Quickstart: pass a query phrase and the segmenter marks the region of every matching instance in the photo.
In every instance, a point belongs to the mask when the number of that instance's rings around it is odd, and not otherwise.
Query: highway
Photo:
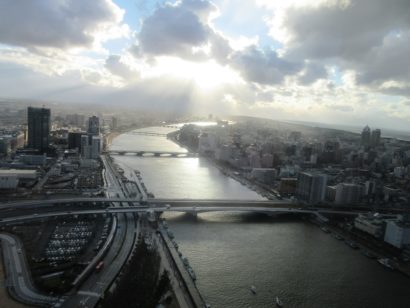
[[[4,233],[0,235],[3,256],[6,272],[6,283],[9,290],[13,297],[26,304],[33,305],[49,306],[58,302],[59,298],[43,294],[37,291],[31,280],[30,273],[26,262],[25,255],[21,242],[16,236]]]
[[[3,218],[0,222],[0,224],[7,224],[21,222],[29,220],[34,220],[43,219],[51,217],[93,214],[105,214],[109,213],[113,214],[126,213],[135,213],[156,212],[160,213],[165,212],[182,212],[196,214],[194,213],[213,212],[245,212],[273,214],[295,213],[296,214],[327,214],[353,216],[368,212],[360,211],[343,211],[327,209],[310,209],[282,208],[247,206],[229,206],[225,207],[221,206],[185,206],[163,207],[133,206],[129,206],[125,207],[109,207],[105,209],[85,209],[69,211],[65,209],[55,209],[51,212],[38,213],[34,213],[27,214],[26,211],[18,213],[14,216]]]
[[[123,213],[119,212],[118,218],[118,225],[113,242],[108,252],[104,258],[104,267],[100,272],[92,274],[81,286],[75,295],[71,296],[64,304],[63,307],[94,307],[116,278],[129,256],[133,248],[136,236],[137,228],[136,222],[132,213],[128,212]],[[107,197],[112,197],[118,194],[122,199],[126,199],[127,192],[122,184],[119,176],[105,156],[101,156],[106,169],[105,176],[107,183]],[[128,204],[114,201],[112,209],[124,209]]]
[[[0,210],[5,209],[15,209],[19,208],[40,206],[43,207],[52,206],[57,204],[61,204],[90,203],[100,204],[105,203],[120,202],[135,203],[139,204],[142,201],[138,198],[117,197],[116,195],[117,189],[110,186],[107,190],[107,198],[63,198],[39,200],[29,200],[12,202],[0,203]],[[237,205],[276,206],[295,206],[295,204],[279,200],[249,200],[227,199],[155,199],[146,199],[145,204],[160,205],[168,204],[175,205],[179,204],[190,205]]]

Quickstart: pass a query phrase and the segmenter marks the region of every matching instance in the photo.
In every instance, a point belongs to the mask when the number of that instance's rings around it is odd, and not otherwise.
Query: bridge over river
[[[270,214],[287,214],[291,213],[296,214],[312,214],[322,219],[323,219],[323,214],[342,215],[346,215],[355,216],[364,212],[360,211],[342,211],[327,209],[310,209],[280,208],[248,206],[181,206],[165,207],[135,206],[131,206],[127,207],[111,207],[103,208],[87,207],[75,210],[69,210],[65,208],[57,207],[43,211],[27,213],[27,210],[21,211],[16,211],[1,219],[0,224],[5,224],[16,223],[31,220],[35,220],[54,217],[80,215],[99,214],[137,213],[152,213],[175,212],[181,212],[194,214],[208,212],[244,212]]]
[[[164,151],[150,150],[109,150],[105,152],[105,154],[116,155],[131,155],[143,157],[159,157],[164,158],[169,157],[174,158],[178,158],[197,157],[198,155],[197,153],[187,152]]]

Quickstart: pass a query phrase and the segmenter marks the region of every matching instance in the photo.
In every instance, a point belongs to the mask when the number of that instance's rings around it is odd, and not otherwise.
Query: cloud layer
[[[231,112],[277,117],[315,119],[325,122],[349,118],[353,123],[369,117],[379,121],[390,119],[393,124],[410,118],[410,68],[408,61],[410,50],[410,4],[408,0],[291,0],[287,1],[243,0],[242,7],[249,11],[249,16],[244,16],[244,10],[231,10],[239,4],[236,0],[188,0],[162,1],[149,7],[143,16],[134,6],[122,8],[113,0],[75,1],[69,0],[43,0],[39,1],[5,0],[0,3],[0,69],[10,64],[19,66],[40,89],[45,78],[55,78],[58,85],[67,83],[66,96],[72,90],[71,99],[95,96],[95,101],[101,101],[101,96],[120,100],[130,105],[183,110],[221,109]],[[10,75],[0,72],[0,90],[11,95],[18,92],[8,88]],[[48,88],[34,93],[53,92]],[[72,82],[79,77],[78,88]],[[248,29],[260,31],[250,35]],[[140,100],[133,99],[138,91]],[[131,30],[129,24],[135,24]]]
[[[57,48],[80,47],[91,47],[96,40],[98,35],[109,36],[110,32],[117,31],[115,28],[121,20],[124,12],[110,0],[86,1],[44,0],[35,1],[15,0],[3,0],[0,4],[0,42],[6,44],[27,47],[53,47]]]

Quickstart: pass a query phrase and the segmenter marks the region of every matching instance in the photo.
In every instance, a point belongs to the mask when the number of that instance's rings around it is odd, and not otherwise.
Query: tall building
[[[363,130],[361,134],[361,142],[363,146],[370,146],[371,140],[371,131],[369,127],[369,126],[366,125]]]
[[[117,130],[118,126],[118,119],[116,117],[112,117],[112,127],[111,125],[112,130],[115,130],[113,131]]]
[[[401,249],[402,248],[410,247],[410,225],[408,222],[398,221],[388,221],[386,226],[386,230],[384,238],[384,241],[396,247]]]
[[[80,151],[82,159],[96,159],[99,157],[101,150],[101,137],[92,135],[91,134],[87,135],[86,134],[81,136],[81,147]]]
[[[88,132],[89,134],[98,135],[100,134],[100,126],[99,119],[97,116],[93,116],[89,118],[88,123]]]
[[[296,192],[296,196],[302,201],[312,204],[319,203],[323,201],[325,197],[326,188],[327,180],[327,176],[323,174],[317,173],[305,172],[301,172],[298,176],[298,182]]]
[[[69,132],[68,135],[68,149],[78,149],[79,153],[81,150],[81,138],[82,136],[88,134],[84,132]]]
[[[34,149],[38,150],[43,153],[47,151],[49,147],[50,122],[50,109],[40,108],[28,107],[28,147]]]
[[[360,202],[363,195],[363,188],[361,185],[344,183],[341,183],[336,186],[335,203],[339,205],[345,205],[354,204]]]
[[[380,129],[376,129],[372,131],[371,138],[371,145],[374,146],[378,146],[380,143],[381,135],[381,131]]]

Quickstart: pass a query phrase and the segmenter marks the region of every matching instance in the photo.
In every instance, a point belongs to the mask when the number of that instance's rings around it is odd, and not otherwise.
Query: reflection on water
[[[158,198],[181,198],[204,199],[243,199],[252,200],[263,199],[260,195],[250,190],[238,182],[224,175],[210,163],[204,159],[198,158],[162,158],[152,157],[140,158],[128,156],[115,157],[123,168],[139,169],[147,188]]]
[[[306,223],[294,217],[273,217],[257,214],[231,213],[204,213],[195,218],[186,214],[166,214],[169,225],[176,237],[181,252],[187,256],[198,277],[197,284],[206,301],[214,307],[229,308],[262,307],[274,307],[274,296],[279,296],[287,307],[407,307],[410,300],[410,279],[395,272],[387,271],[376,262],[368,259],[342,242],[338,241],[311,224]],[[158,197],[184,198],[251,199],[262,198],[239,183],[225,176],[206,160],[195,158],[141,158],[133,156],[115,156],[116,161],[129,168],[140,170],[147,187],[151,191]],[[181,148],[163,137],[132,135],[122,135],[114,141],[113,148],[124,149],[173,151]],[[146,128],[145,131],[165,132],[173,129],[161,128]],[[256,285],[257,295],[252,295],[249,289],[250,285]]]

